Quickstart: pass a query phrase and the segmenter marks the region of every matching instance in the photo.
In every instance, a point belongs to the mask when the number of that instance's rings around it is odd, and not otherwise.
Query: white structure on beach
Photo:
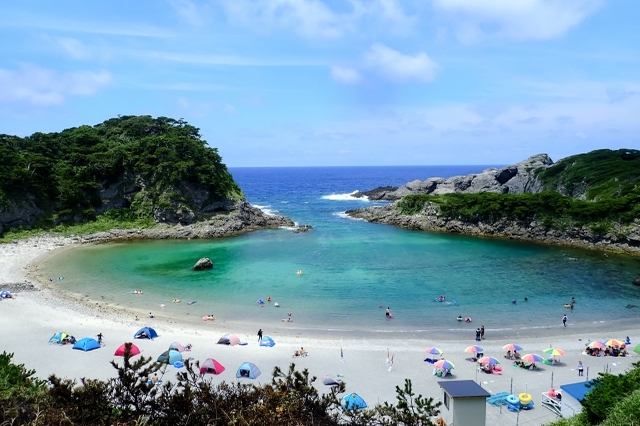
[[[440,426],[485,426],[486,422],[486,399],[490,394],[473,380],[458,380],[456,381],[439,381],[438,383],[443,391],[443,404],[440,409],[441,418],[437,420]]]
[[[542,405],[555,413],[561,417],[566,418],[572,417],[582,411],[582,406],[580,401],[582,401],[591,388],[589,386],[589,382],[585,381],[560,386],[560,391],[556,391],[556,395],[550,395],[550,392],[542,392]],[[560,395],[561,399],[557,396]]]

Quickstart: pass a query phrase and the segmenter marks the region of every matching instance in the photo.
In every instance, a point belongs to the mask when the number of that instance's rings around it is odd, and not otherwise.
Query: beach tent
[[[140,339],[144,338],[151,339],[158,337],[158,335],[156,331],[152,328],[148,327],[144,327],[139,330],[135,333],[134,338],[136,339]]]
[[[117,349],[114,354],[114,356],[124,356],[127,343],[125,343],[120,346]],[[134,344],[130,343],[128,344],[131,345],[130,354],[132,357],[140,354],[141,353],[140,349]]]
[[[55,334],[49,339],[49,343],[59,344],[63,344],[63,341],[68,338],[72,337],[71,335],[65,332],[59,332]]]
[[[238,378],[245,378],[256,379],[261,373],[257,366],[254,363],[246,362],[241,365],[237,371],[236,376]]]
[[[359,395],[355,393],[350,393],[352,394],[347,395],[342,398],[341,404],[343,409],[348,410],[367,408],[367,404]]]
[[[275,345],[275,341],[269,336],[265,335],[266,336],[263,336],[260,342],[260,346],[272,347]]]
[[[101,347],[99,342],[94,339],[89,337],[85,337],[74,344],[73,349],[83,350],[84,351],[89,351],[100,348]]]
[[[340,384],[340,379],[338,379],[331,375],[328,374],[323,377],[323,383],[328,386],[336,386]]]
[[[174,349],[172,350],[176,350],[179,352],[183,352],[185,351],[185,347],[181,344],[178,342],[174,342],[169,346],[169,350]]]
[[[164,352],[158,357],[157,362],[164,363],[173,364],[177,362],[182,362],[183,358],[181,354],[176,350],[172,349]]]
[[[240,339],[237,335],[231,334],[226,334],[221,337],[217,343],[219,344],[232,345],[236,345],[240,343]]]
[[[0,298],[12,298],[12,296],[10,292],[5,290],[0,292]]]
[[[217,375],[222,373],[226,368],[216,360],[212,358],[208,358],[200,366],[200,375],[207,374],[212,374]]]

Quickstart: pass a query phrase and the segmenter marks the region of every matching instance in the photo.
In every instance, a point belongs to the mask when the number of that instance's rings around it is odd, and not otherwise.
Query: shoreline
[[[215,383],[235,381],[235,369],[244,361],[254,362],[263,371],[257,383],[269,383],[274,366],[286,369],[292,361],[298,369],[308,368],[311,375],[319,378],[315,385],[323,394],[330,390],[321,383],[323,374],[342,374],[347,385],[347,392],[357,392],[371,405],[385,401],[395,403],[395,386],[402,386],[405,378],[412,379],[415,393],[441,401],[440,379],[432,375],[433,366],[423,361],[425,347],[436,346],[444,351],[444,356],[455,364],[454,379],[476,380],[490,393],[508,391],[513,384],[514,392],[528,391],[532,395],[537,408],[520,414],[520,422],[538,426],[555,420],[557,416],[541,406],[541,392],[548,391],[552,379],[556,385],[578,382],[575,366],[578,360],[583,360],[591,378],[606,369],[616,374],[622,373],[639,359],[637,355],[621,358],[594,358],[580,354],[589,339],[622,338],[629,334],[634,344],[640,341],[640,333],[634,324],[613,321],[603,323],[534,329],[506,337],[502,330],[487,330],[486,340],[476,343],[466,330],[458,332],[444,329],[442,334],[428,330],[421,332],[409,331],[405,333],[361,331],[356,334],[345,333],[338,330],[286,329],[263,327],[265,335],[271,335],[277,342],[273,348],[259,347],[256,342],[256,328],[250,323],[217,321],[196,326],[186,322],[167,322],[159,318],[134,320],[128,310],[96,309],[91,301],[63,297],[46,285],[36,281],[34,291],[19,291],[15,299],[0,301],[0,314],[6,326],[0,329],[0,349],[15,354],[14,361],[36,371],[37,377],[46,378],[51,374],[74,379],[85,377],[106,380],[116,375],[110,364],[115,348],[125,341],[132,341],[133,332],[144,326],[153,326],[161,336],[152,341],[135,341],[144,356],[158,356],[173,341],[193,344],[194,350],[182,354],[201,361],[212,356],[226,366],[228,371],[211,379]],[[57,250],[74,249],[78,243],[71,238],[37,237],[18,242],[0,245],[0,282],[25,283],[41,261]],[[503,358],[502,345],[512,342],[517,343],[526,349],[521,353],[539,353],[551,344],[567,351],[560,366],[545,366],[536,371],[521,370],[511,366],[511,362]],[[78,338],[104,333],[106,347],[87,353],[47,343],[50,336],[59,331],[70,332]],[[500,359],[504,372],[501,376],[480,374],[463,349],[472,344],[482,344],[485,353]],[[502,425],[513,424],[516,415],[487,405],[487,424]],[[236,333],[248,346],[224,346],[215,344],[223,333]],[[309,357],[293,359],[291,353],[302,346],[311,353]],[[164,380],[171,380],[179,370],[169,366]],[[394,356],[393,366],[386,362],[387,352]],[[16,336],[29,336],[29,339],[16,339]],[[344,358],[339,357],[344,349]]]

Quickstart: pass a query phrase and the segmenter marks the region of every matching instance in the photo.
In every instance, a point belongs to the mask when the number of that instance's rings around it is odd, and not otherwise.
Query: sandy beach
[[[541,393],[562,384],[578,382],[607,369],[614,373],[623,373],[637,358],[636,354],[622,358],[603,357],[595,358],[581,354],[587,341],[612,338],[623,339],[629,335],[634,345],[640,341],[639,331],[630,324],[610,322],[573,327],[536,330],[507,334],[487,329],[485,341],[478,343],[471,337],[455,334],[449,339],[438,336],[385,333],[363,333],[359,335],[328,335],[305,330],[263,326],[264,334],[273,337],[277,344],[271,348],[258,346],[255,327],[215,321],[197,324],[171,322],[161,318],[150,319],[140,315],[140,321],[134,321],[135,313],[116,309],[73,297],[59,297],[46,284],[31,279],[37,272],[37,264],[53,250],[72,245],[75,240],[61,237],[38,237],[17,242],[0,245],[0,285],[30,282],[36,286],[36,291],[19,291],[14,299],[0,302],[0,350],[15,353],[14,361],[36,370],[38,377],[47,378],[50,374],[77,379],[84,377],[103,379],[113,378],[115,370],[108,362],[114,359],[113,353],[120,344],[131,341],[136,330],[144,326],[152,326],[160,335],[155,340],[135,340],[144,356],[156,358],[174,341],[193,344],[193,350],[182,355],[201,361],[212,356],[227,368],[220,376],[210,376],[214,382],[237,380],[234,373],[243,361],[254,362],[263,373],[255,382],[265,383],[270,381],[273,368],[279,366],[286,370],[291,362],[295,362],[297,368],[308,368],[311,374],[318,377],[318,388],[322,391],[329,391],[320,381],[324,374],[337,375],[346,382],[347,392],[358,392],[371,407],[381,401],[395,401],[395,386],[403,384],[406,378],[412,379],[415,392],[441,400],[441,390],[431,364],[424,362],[426,347],[435,346],[442,350],[446,359],[454,363],[453,377],[444,380],[466,379],[476,380],[490,393],[507,391],[531,393],[535,404],[534,410],[520,412],[519,425],[539,425],[556,420],[556,415],[541,405]],[[503,344],[516,343],[524,348],[522,353],[536,353],[544,356],[542,350],[551,346],[564,349],[566,353],[557,367],[540,364],[540,370],[529,371],[516,368],[504,357]],[[48,344],[49,338],[58,331],[69,332],[78,339],[103,333],[105,344],[103,348],[86,353],[63,346]],[[484,354],[498,358],[503,368],[503,375],[489,375],[479,371],[463,348],[479,343],[484,349]],[[516,425],[516,414],[487,405],[487,425]],[[234,333],[249,344],[245,346],[225,346],[215,344],[223,333]],[[292,353],[303,346],[311,355],[293,360]],[[587,370],[584,378],[578,377],[576,366],[580,359]],[[177,370],[170,366],[163,380],[170,380]],[[388,362],[387,353],[393,356],[393,364]]]

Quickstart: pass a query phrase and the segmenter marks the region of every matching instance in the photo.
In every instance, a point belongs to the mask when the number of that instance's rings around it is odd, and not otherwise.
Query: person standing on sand
[[[386,317],[389,318],[391,314],[390,313],[390,309],[388,306],[385,312]]]
[[[258,338],[258,342],[261,342],[263,334],[262,329],[259,329],[258,333],[257,334]]]
[[[484,340],[485,329],[484,325],[482,325],[480,330],[480,334],[481,340]]]
[[[479,341],[481,340],[481,333],[479,327],[476,331],[476,339],[474,340]]]
[[[568,319],[566,314],[564,315],[563,316],[562,320],[564,327],[566,327],[566,325],[567,319]]]
[[[579,376],[583,376],[583,373],[584,367],[581,360],[580,362],[579,360],[577,367]]]

